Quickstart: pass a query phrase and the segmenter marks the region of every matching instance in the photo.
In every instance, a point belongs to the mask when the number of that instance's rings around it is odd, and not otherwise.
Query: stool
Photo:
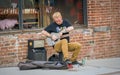
[[[61,52],[57,53],[59,54],[59,61],[62,62],[63,60],[63,53]]]

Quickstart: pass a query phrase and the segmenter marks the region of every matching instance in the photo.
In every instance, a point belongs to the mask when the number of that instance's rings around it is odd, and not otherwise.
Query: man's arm
[[[42,34],[47,37],[48,37],[52,38],[51,34],[44,30],[40,33]]]
[[[70,27],[64,28],[61,32],[60,30],[60,35],[63,35],[61,34],[66,33],[71,31],[75,28],[72,26],[68,26]]]
[[[52,35],[46,31],[44,29],[41,33],[45,36],[51,38],[53,40],[59,39],[56,37],[58,36]]]
[[[64,34],[63,33],[69,32],[75,29],[74,28],[73,26],[70,26],[64,29],[60,32],[59,31],[60,37]]]
[[[70,32],[71,31],[75,29],[73,28],[75,27],[71,26],[67,28],[66,27],[66,32]]]

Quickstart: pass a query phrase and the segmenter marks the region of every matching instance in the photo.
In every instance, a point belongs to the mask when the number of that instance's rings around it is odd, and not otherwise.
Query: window
[[[87,0],[50,0],[51,2],[50,6],[51,5],[54,9],[53,11],[58,11],[62,12],[63,18],[65,18],[69,19],[72,24],[75,25],[79,26],[82,25],[87,25]],[[46,4],[48,4],[47,2]]]
[[[50,24],[51,21],[52,23],[52,19],[51,16],[54,11],[60,11],[62,14],[64,19],[65,18],[66,18],[70,20],[73,25],[81,26],[82,25],[87,25],[87,0],[9,0],[3,1],[5,0],[0,0],[0,31],[14,30],[29,29],[39,29],[43,27],[45,27]]]
[[[16,0],[12,1],[14,0],[9,0],[3,1],[5,0],[0,0],[0,31],[8,30],[12,30],[13,27],[18,24],[17,20],[18,22],[18,15],[17,2]]]
[[[39,7],[39,0],[9,0],[3,1],[5,0],[0,0],[0,31],[7,31],[11,30],[26,29],[36,29],[40,27],[39,20],[40,20],[40,16],[39,12],[40,14]]]

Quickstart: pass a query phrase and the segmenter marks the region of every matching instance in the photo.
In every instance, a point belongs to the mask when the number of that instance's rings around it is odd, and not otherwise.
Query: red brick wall
[[[92,30],[94,27],[105,26],[109,26],[111,27],[110,31],[106,32],[92,32],[91,34],[87,35],[84,33],[83,34],[84,29],[77,29],[70,33],[71,38],[71,42],[78,42],[82,44],[82,46],[80,54],[78,58],[79,60],[85,56],[90,56],[90,58],[97,58],[95,59],[102,58],[107,58],[116,57],[120,57],[120,20],[120,0],[88,0],[87,7],[88,5],[88,29],[92,31]],[[6,35],[1,35],[0,38],[0,66],[12,66],[17,64],[18,62],[26,60],[27,56],[27,49],[28,51],[27,44],[27,40],[31,38],[32,39],[40,39],[40,37],[35,33],[25,33],[21,34],[16,34],[10,35],[12,34]],[[54,52],[53,48],[48,46],[45,43],[45,48],[47,49],[47,53],[48,57]],[[90,43],[93,42],[95,43]]]
[[[106,33],[94,33],[95,36],[93,37],[95,42],[95,54],[97,58],[115,57],[119,57],[120,55],[120,20],[119,22],[120,16],[120,4],[119,6],[120,1],[118,0],[88,0],[88,24],[90,25],[87,25],[91,28],[99,26],[110,26],[111,28],[110,32]]]

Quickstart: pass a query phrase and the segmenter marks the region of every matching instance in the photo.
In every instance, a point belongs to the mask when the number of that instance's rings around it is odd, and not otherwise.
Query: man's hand
[[[63,33],[61,32],[60,31],[59,36],[62,37]]]
[[[53,36],[52,34],[51,39],[55,41],[56,39],[57,41],[58,37],[54,35]]]

